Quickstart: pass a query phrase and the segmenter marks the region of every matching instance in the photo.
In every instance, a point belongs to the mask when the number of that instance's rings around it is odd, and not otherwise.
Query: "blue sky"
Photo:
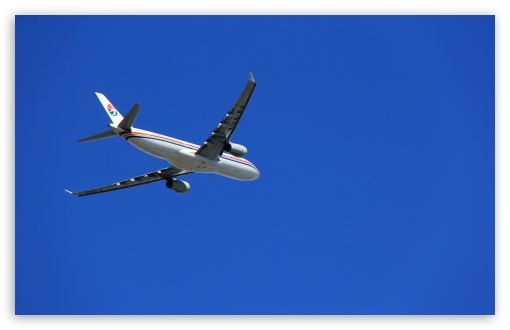
[[[16,16],[16,113],[16,180],[15,293],[17,314],[494,314],[494,146],[494,16],[217,16]],[[142,106],[134,126],[201,145],[239,95],[252,71],[258,85],[232,140],[248,147],[247,158],[261,170],[261,179],[246,183],[218,176],[195,174],[186,178],[192,190],[181,196],[158,183],[80,198],[66,194],[63,189],[83,190],[166,167],[167,163],[140,152],[118,137],[79,145],[76,140],[105,130],[109,120],[93,92],[103,92],[124,115],[136,101]]]

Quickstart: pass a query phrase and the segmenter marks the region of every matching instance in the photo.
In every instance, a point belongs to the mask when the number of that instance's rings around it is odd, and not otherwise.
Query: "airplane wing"
[[[223,153],[225,142],[229,141],[238,123],[241,118],[253,92],[255,88],[256,84],[252,74],[250,72],[249,80],[247,85],[235,104],[225,116],[209,137],[197,151],[196,153],[199,155],[209,159],[214,160]]]
[[[77,192],[73,192],[66,190],[68,193],[79,196],[83,196],[100,193],[121,189],[128,188],[140,185],[154,182],[159,181],[164,179],[167,180],[179,176],[194,173],[179,169],[175,167],[169,167],[163,169],[142,175],[129,179],[104,186],[88,190]]]

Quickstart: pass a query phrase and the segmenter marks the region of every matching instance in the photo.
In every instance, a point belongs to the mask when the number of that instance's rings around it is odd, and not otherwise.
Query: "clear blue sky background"
[[[15,301],[17,314],[494,314],[494,16],[266,16],[259,17],[219,16],[17,16],[15,30],[16,174]],[[258,181],[243,182],[209,174],[194,174],[185,178],[192,185],[189,193],[182,196],[166,188],[163,182],[80,198],[65,193],[63,189],[84,190],[169,166],[162,160],[150,157],[118,137],[79,145],[76,140],[106,130],[109,120],[94,92],[103,92],[124,115],[136,101],[143,105],[134,126],[201,145],[245,87],[251,70],[258,85],[232,140],[248,147],[248,158],[263,173]]]

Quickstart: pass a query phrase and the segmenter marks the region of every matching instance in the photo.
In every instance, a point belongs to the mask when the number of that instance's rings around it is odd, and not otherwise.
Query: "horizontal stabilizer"
[[[77,141],[80,142],[87,142],[89,141],[101,139],[115,136],[118,134],[111,130],[109,130],[104,132],[85,138]]]
[[[131,129],[135,119],[137,115],[140,108],[140,104],[136,103],[123,119],[118,125],[118,127],[123,129],[125,130],[129,130]]]

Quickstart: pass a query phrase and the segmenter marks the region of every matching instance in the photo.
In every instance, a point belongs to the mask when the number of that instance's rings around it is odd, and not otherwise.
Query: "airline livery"
[[[200,146],[156,133],[135,128],[132,126],[139,110],[140,106],[137,102],[124,118],[102,93],[96,94],[113,123],[109,124],[110,130],[77,141],[86,142],[111,137],[118,135],[139,149],[153,156],[167,160],[172,166],[112,184],[92,189],[77,192],[65,191],[78,196],[83,196],[132,187],[162,180],[166,180],[166,187],[180,193],[187,193],[191,187],[188,182],[175,178],[192,173],[213,173],[239,180],[255,180],[259,178],[260,172],[252,163],[243,158],[247,153],[247,149],[242,145],[230,142],[231,137],[244,112],[256,85],[253,75],[250,73],[247,85],[235,104],[224,117],[204,143]]]

